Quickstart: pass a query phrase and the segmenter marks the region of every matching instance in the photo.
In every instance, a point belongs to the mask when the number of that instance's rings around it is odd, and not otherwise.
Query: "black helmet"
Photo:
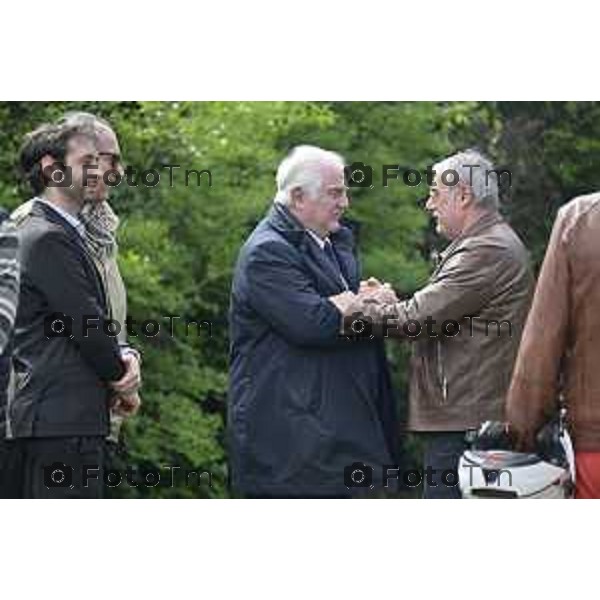
[[[535,438],[535,454],[515,452],[507,423],[490,421],[484,422],[477,432],[471,432],[470,449],[464,452],[459,462],[459,481],[463,498],[567,498],[572,496],[575,479],[574,455],[570,437],[564,426],[564,412],[561,415],[544,426]]]

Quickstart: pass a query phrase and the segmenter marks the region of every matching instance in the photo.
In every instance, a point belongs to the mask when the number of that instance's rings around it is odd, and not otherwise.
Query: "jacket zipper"
[[[442,353],[442,346],[440,341],[438,339],[437,344],[438,379],[442,389],[442,397],[443,403],[447,403],[448,389],[448,383],[445,374],[443,366]]]

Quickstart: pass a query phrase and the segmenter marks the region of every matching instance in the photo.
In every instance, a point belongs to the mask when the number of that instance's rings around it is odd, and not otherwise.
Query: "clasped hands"
[[[125,374],[118,380],[110,383],[110,387],[113,392],[110,406],[112,411],[117,415],[123,417],[131,417],[137,412],[141,404],[141,400],[138,392],[141,385],[141,373],[140,362],[136,354],[130,353],[124,353],[121,358],[125,368]]]
[[[373,276],[367,280],[361,281],[358,294],[348,291],[342,293],[328,298],[338,309],[345,317],[357,312],[363,311],[364,303],[393,304],[400,301],[389,283],[382,283]]]

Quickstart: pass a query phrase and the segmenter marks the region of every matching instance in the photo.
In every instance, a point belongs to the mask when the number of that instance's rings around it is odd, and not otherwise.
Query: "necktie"
[[[325,239],[324,250],[325,254],[332,265],[334,269],[341,281],[346,290],[348,287],[347,282],[346,282],[341,269],[340,264],[334,249],[330,241]]]

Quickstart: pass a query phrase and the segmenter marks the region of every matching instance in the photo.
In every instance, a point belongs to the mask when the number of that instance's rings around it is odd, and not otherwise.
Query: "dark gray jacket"
[[[358,461],[374,468],[373,483],[377,482],[382,465],[392,462],[392,448],[397,435],[390,383],[382,343],[376,340],[349,341],[340,337],[341,314],[326,298],[344,291],[343,283],[323,251],[286,209],[274,204],[267,217],[256,228],[241,250],[235,270],[230,308],[231,360],[229,402],[229,434],[232,481],[236,491],[243,494],[281,496],[321,496],[350,494],[344,482],[344,468]],[[359,268],[354,255],[353,235],[346,227],[330,236],[346,282],[354,292],[359,286]]]
[[[108,432],[108,382],[122,377],[123,369],[117,340],[103,333],[103,324],[106,314],[106,303],[97,272],[77,231],[57,213],[42,203],[36,202],[30,216],[18,229],[20,245],[21,287],[15,328],[13,361],[16,389],[9,410],[12,432],[15,437],[34,437],[88,435],[105,436]],[[50,323],[58,313],[65,314],[72,324],[67,336],[48,336]],[[84,316],[99,329],[84,330]]]

